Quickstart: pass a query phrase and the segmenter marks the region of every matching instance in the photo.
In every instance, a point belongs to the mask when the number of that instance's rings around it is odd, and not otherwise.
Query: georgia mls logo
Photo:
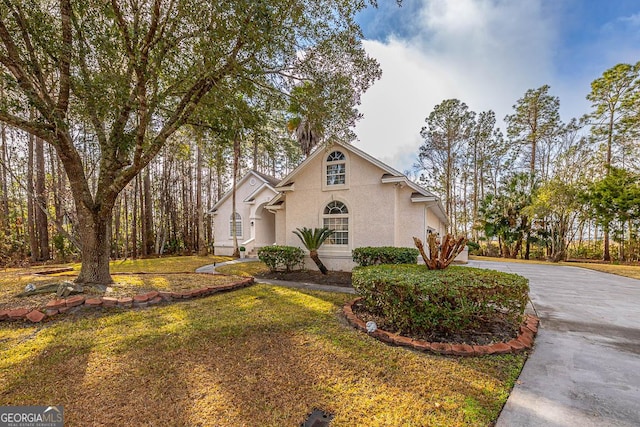
[[[47,412],[53,411],[53,413],[60,414],[61,416],[61,411],[55,406],[50,406],[42,413],[44,414],[49,413]]]
[[[63,406],[9,406],[7,407],[0,407],[0,427],[64,427]]]

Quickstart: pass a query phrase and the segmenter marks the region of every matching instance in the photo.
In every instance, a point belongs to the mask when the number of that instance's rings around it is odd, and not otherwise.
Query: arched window
[[[326,160],[326,185],[344,185],[346,182],[346,160],[345,156],[342,152],[338,151],[332,151],[328,156]]]
[[[238,237],[242,237],[242,219],[240,214],[236,212],[235,215],[232,213],[230,217],[230,222],[229,235],[234,238],[234,221],[235,223],[235,236]],[[235,222],[234,220],[235,217]]]
[[[323,214],[323,226],[332,230],[334,230],[334,234],[327,240],[326,244],[341,245],[348,245],[349,241],[349,219],[347,206],[343,203],[339,201],[332,201],[326,205]]]

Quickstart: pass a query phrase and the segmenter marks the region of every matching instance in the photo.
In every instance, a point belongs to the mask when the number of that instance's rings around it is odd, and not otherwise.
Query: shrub
[[[382,247],[361,247],[353,250],[352,253],[353,261],[357,263],[360,266],[367,266],[381,264],[417,264],[417,258],[419,254],[418,250],[414,248]]]
[[[480,244],[474,241],[469,241],[468,240],[467,245],[469,249],[469,254],[472,255],[480,255],[481,253],[481,249]]]
[[[304,253],[301,248],[290,246],[275,246],[269,246],[263,247],[258,250],[258,258],[267,265],[272,272],[275,271],[280,267],[284,267],[287,272],[291,271],[295,267],[302,264],[304,259]]]
[[[383,317],[401,333],[424,333],[435,332],[445,334],[453,334],[479,326],[498,317],[515,326],[521,321],[528,298],[528,280],[518,275],[489,270],[455,266],[442,270],[428,270],[424,265],[379,265],[381,266],[358,267],[353,271],[352,280],[353,286],[363,298],[363,302],[368,310]]]

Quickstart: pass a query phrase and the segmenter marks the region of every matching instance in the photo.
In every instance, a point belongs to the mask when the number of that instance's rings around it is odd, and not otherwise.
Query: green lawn
[[[353,296],[335,293],[315,292],[257,284],[240,290],[172,304],[137,310],[83,311],[38,325],[0,322],[0,405],[64,405],[66,426],[115,425],[298,426],[315,407],[336,414],[331,426],[489,426],[494,423],[525,361],[524,354],[473,358],[444,357],[388,346],[346,325],[340,309]],[[169,283],[180,274],[164,276]],[[176,271],[185,271],[187,267],[173,265]]]

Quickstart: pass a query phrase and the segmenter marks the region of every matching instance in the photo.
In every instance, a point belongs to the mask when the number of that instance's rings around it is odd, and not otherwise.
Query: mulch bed
[[[446,334],[433,331],[429,331],[428,333],[416,331],[405,331],[399,333],[398,328],[383,317],[370,312],[365,308],[361,301],[357,301],[352,308],[354,314],[364,322],[372,321],[376,323],[377,327],[383,330],[399,334],[403,336],[422,341],[444,343],[452,343],[474,345],[488,345],[497,343],[510,341],[518,336],[518,326],[514,326],[498,318],[491,322],[487,322],[480,327],[474,330],[469,330],[459,334]]]
[[[304,270],[295,270],[297,271],[285,272],[278,271],[276,272],[269,272],[256,275],[256,278],[290,281],[305,283],[312,283],[316,284],[337,286],[344,287],[352,287],[351,276],[351,272],[331,271],[326,275],[324,275],[318,271]]]

